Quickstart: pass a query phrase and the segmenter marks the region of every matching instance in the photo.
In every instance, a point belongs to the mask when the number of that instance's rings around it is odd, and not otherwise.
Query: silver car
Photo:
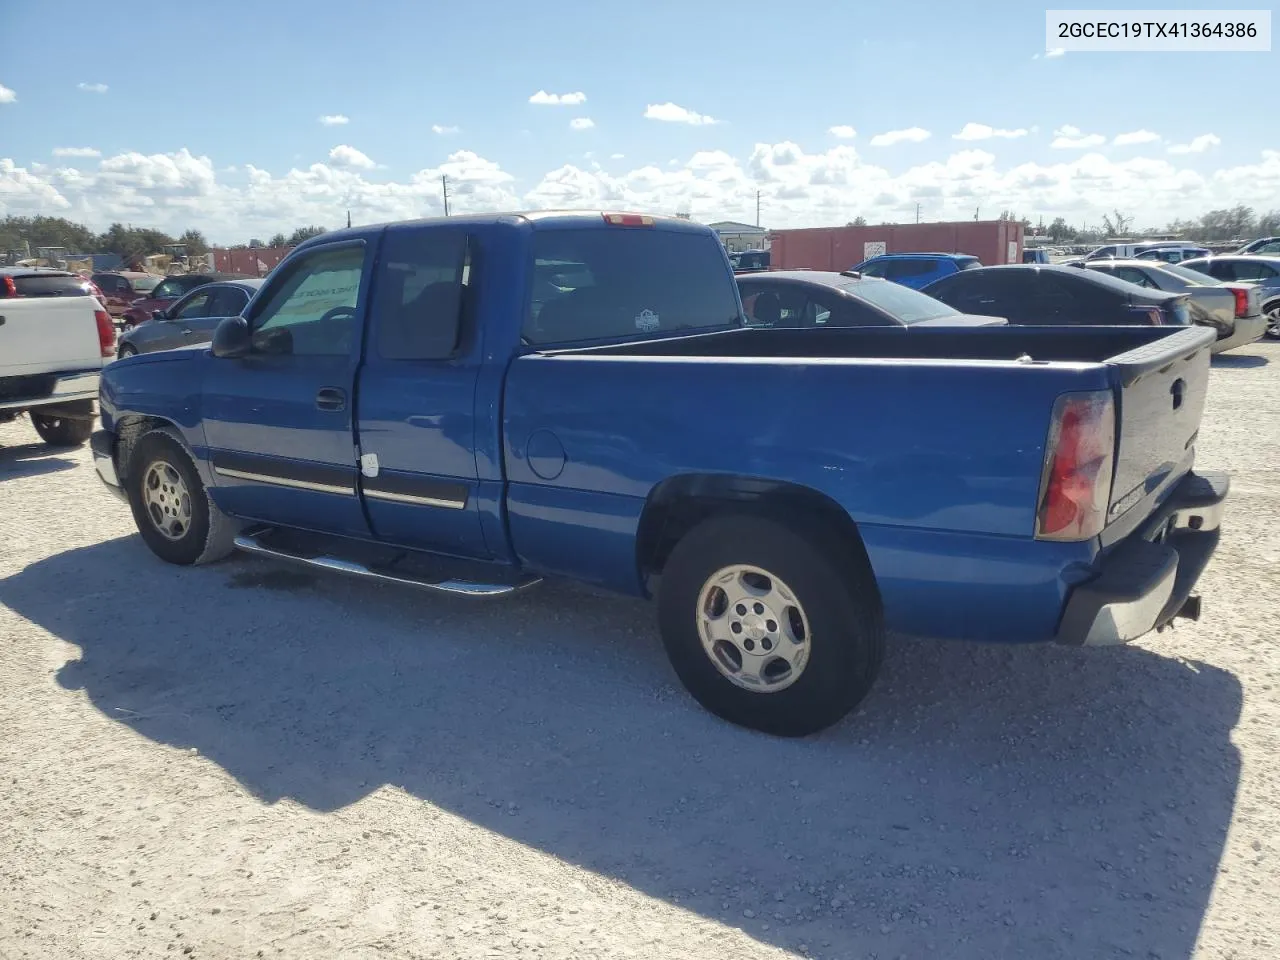
[[[223,318],[240,315],[263,282],[260,278],[209,283],[194,289],[162,311],[156,311],[151,319],[133,327],[121,335],[117,350],[118,359],[148,352],[209,343],[212,338],[214,330]]]
[[[1220,281],[1203,273],[1178,264],[1136,260],[1093,260],[1082,265],[1088,269],[1102,272],[1143,287],[1188,295],[1193,322],[1216,329],[1218,338],[1211,351],[1217,353],[1254,342],[1266,333],[1268,318],[1262,313],[1260,292],[1251,284]]]
[[[1262,305],[1262,311],[1268,318],[1268,336],[1280,338],[1280,256],[1228,254],[1190,260],[1183,263],[1185,267],[1196,270],[1220,281],[1232,281],[1250,284],[1258,289]]]

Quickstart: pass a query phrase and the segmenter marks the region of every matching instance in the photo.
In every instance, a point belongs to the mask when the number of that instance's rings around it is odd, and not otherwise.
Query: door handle
[[[189,336],[194,334],[194,331],[190,327],[185,327],[180,330],[184,335]]]
[[[315,404],[319,410],[340,411],[346,408],[346,392],[338,388],[326,387],[320,389],[316,396]]]

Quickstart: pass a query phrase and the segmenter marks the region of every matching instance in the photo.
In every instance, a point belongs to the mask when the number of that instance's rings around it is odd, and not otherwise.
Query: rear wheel
[[[138,352],[136,348],[130,344],[125,343],[121,345],[118,351],[118,360],[137,355]]]
[[[215,561],[228,555],[233,549],[236,524],[219,509],[208,496],[191,454],[171,429],[161,428],[147,433],[137,441],[131,456],[126,490],[139,533],[153,552],[168,563],[190,565]]]
[[[875,679],[883,656],[884,635],[878,591],[866,563],[818,525],[740,514],[714,517],[694,528],[675,546],[662,574],[659,609],[662,638],[673,666],[686,688],[705,708],[731,722],[776,735],[801,736],[820,731],[841,719],[865,697]]]
[[[1272,338],[1280,338],[1280,300],[1276,300],[1264,306],[1263,311],[1267,318],[1267,322],[1266,335]]]
[[[32,412],[31,418],[34,428],[43,441],[52,446],[80,446],[89,440],[93,430],[93,419],[73,419],[47,414]]]

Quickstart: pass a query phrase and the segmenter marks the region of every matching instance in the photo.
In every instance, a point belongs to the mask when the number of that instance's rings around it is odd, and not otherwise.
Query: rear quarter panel
[[[1004,640],[1044,639],[1053,633],[1067,582],[1082,578],[1096,548],[1090,544],[1060,545],[1031,540],[1050,409],[1059,392],[1107,386],[1105,368],[1092,364],[1032,365],[975,362],[587,357],[529,355],[514,360],[508,375],[504,412],[509,527],[515,552],[528,566],[640,593],[634,537],[647,499],[659,481],[686,473],[724,473],[794,483],[816,490],[844,508],[858,524],[881,588],[890,626],[905,632]]]

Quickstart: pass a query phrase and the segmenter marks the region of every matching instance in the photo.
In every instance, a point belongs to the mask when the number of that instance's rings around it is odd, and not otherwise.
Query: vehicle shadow
[[[1211,359],[1211,365],[1216,368],[1255,368],[1268,365],[1270,361],[1268,357],[1256,354],[1222,353],[1214,355]]]
[[[1206,664],[1174,661],[1136,647],[1093,651],[901,641],[892,645],[881,683],[857,715],[819,737],[789,742],[739,730],[701,711],[674,684],[645,604],[553,583],[496,604],[444,598],[303,572],[244,557],[214,568],[184,569],[162,565],[132,536],[62,553],[0,581],[0,602],[82,651],[56,673],[58,685],[85,694],[104,715],[161,744],[197,749],[265,803],[288,797],[316,811],[335,811],[388,784],[505,836],[791,950],[805,943],[813,956],[1084,957],[1191,958],[1230,822],[1241,763],[1229,736],[1241,709],[1242,690],[1234,676]],[[66,600],[65,584],[90,578],[100,592],[92,603]]]
[[[59,455],[60,451],[41,442],[9,446],[0,445],[0,481],[21,477],[37,476],[72,469],[78,465],[75,461]]]

